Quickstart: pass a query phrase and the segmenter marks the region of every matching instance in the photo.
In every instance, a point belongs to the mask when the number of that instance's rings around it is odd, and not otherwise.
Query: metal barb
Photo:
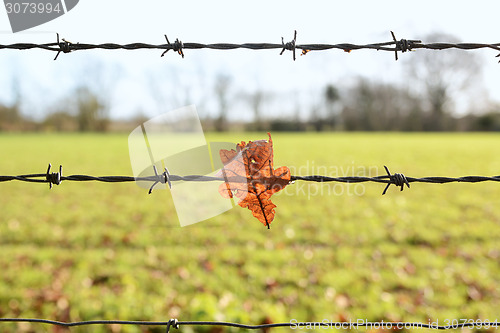
[[[183,48],[184,46],[182,42],[177,38],[173,45],[173,50],[182,56],[183,59],[184,57]]]
[[[170,333],[169,332],[171,326],[175,328],[175,329],[179,329],[179,323],[177,319],[173,318],[169,320],[166,327],[166,333]]]
[[[59,35],[60,34],[56,33],[57,37],[57,45],[58,45],[60,50],[57,53],[54,59],[55,60],[57,60],[58,57],[61,52],[66,53],[68,53],[72,51],[71,48],[72,43],[68,41],[63,38],[62,41],[64,42],[60,42]]]
[[[390,31],[391,34],[394,42],[395,44],[395,49],[396,47],[395,54],[395,59],[397,62],[398,58],[398,53],[397,55],[398,49],[398,44],[397,40],[393,31]]]
[[[409,189],[410,185],[408,181],[404,175],[400,173],[396,173],[392,175],[391,174],[387,166],[384,166],[385,169],[389,177],[389,181],[386,186],[382,194],[383,195],[385,195],[387,190],[391,184],[394,184],[401,187],[401,191],[403,191],[403,190],[405,183]]]
[[[52,189],[53,184],[58,185],[61,183],[62,171],[62,165],[60,165],[59,170],[59,172],[51,173],[50,174],[51,169],[51,165],[49,162],[48,168],[46,174],[46,180],[49,184],[49,188]]]
[[[293,59],[295,62],[296,58],[296,44],[297,32],[298,31],[294,30],[294,37],[292,41],[285,43],[284,44],[284,39],[282,36],[282,50],[280,53],[281,56],[283,54],[285,50],[291,50],[293,53]]]
[[[398,58],[398,51],[400,51],[403,53],[407,51],[411,51],[414,46],[415,43],[421,43],[421,41],[419,40],[407,40],[405,39],[397,40],[393,31],[390,31],[395,45],[395,59],[397,62]]]
[[[170,179],[170,174],[166,166],[165,165],[164,170],[163,176],[164,176],[166,181],[168,184],[170,189],[172,189],[172,185]]]
[[[182,42],[177,38],[173,44],[171,44],[166,34],[165,33],[165,38],[168,44],[171,48],[174,52],[176,52],[184,58],[183,48],[184,46]],[[170,49],[170,48],[167,48],[161,55],[162,58]]]
[[[157,180],[153,183],[149,190],[148,194],[151,194],[153,190],[154,187],[159,183],[164,184],[168,183],[170,190],[172,187],[170,179],[170,173],[169,173],[167,168],[165,166],[164,171],[161,175],[159,173],[158,175],[157,169],[155,165],[153,165],[153,169]]]

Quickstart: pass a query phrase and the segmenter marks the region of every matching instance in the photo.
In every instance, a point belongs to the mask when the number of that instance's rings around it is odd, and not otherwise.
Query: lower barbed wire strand
[[[362,182],[393,183],[388,175],[377,176],[373,177],[354,176],[340,177],[333,177],[317,175],[312,175],[308,176],[291,176],[291,181],[326,182],[358,183]],[[435,176],[431,177],[424,177],[420,178],[410,177],[405,178],[409,183],[416,182],[423,183],[444,184],[453,182],[474,183],[490,181],[496,182],[500,182],[500,176],[472,176],[452,177]],[[141,181],[154,182],[158,180],[156,176],[135,177],[131,176],[100,176],[80,175],[60,176],[60,181],[93,181],[113,183]],[[30,174],[14,176],[6,176],[0,175],[0,182],[13,181],[17,181],[41,183],[49,183],[44,172],[39,174]],[[191,181],[195,182],[218,181],[224,181],[224,178],[211,176],[199,175],[188,175],[184,176],[176,175],[169,175],[170,181]],[[244,177],[227,178],[231,182],[246,182],[248,179]]]
[[[414,327],[441,330],[447,330],[461,328],[481,326],[491,326],[495,323],[484,323],[479,324],[471,322],[462,323],[458,323],[451,325],[438,325],[429,323],[413,322],[332,322],[300,322],[292,321],[284,323],[276,323],[260,324],[254,325],[230,322],[214,321],[179,321],[176,319],[171,319],[167,321],[140,321],[118,320],[92,320],[86,321],[64,322],[46,319],[28,318],[0,318],[0,323],[33,323],[67,327],[98,325],[123,325],[146,326],[165,326],[169,329],[172,326],[177,329],[181,326],[209,326],[232,327],[253,330],[257,329],[285,327],[294,328],[319,327],[337,327],[344,328],[346,325],[348,328],[371,327],[383,325],[383,327]]]
[[[292,181],[300,180],[314,182],[336,182],[353,183],[366,182],[389,183],[389,176],[386,175],[373,177],[359,177],[355,176],[351,177],[331,177],[314,175],[312,176],[292,176]],[[458,182],[473,183],[489,181],[500,182],[500,176],[495,176],[491,177],[487,176],[466,176],[453,178],[451,177],[433,176],[435,177],[421,177],[423,178],[406,177],[406,180],[410,183],[414,182],[427,183],[442,184],[454,182]]]

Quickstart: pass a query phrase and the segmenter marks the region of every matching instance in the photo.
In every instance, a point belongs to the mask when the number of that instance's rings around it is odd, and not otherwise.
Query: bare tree
[[[119,66],[114,66],[106,65],[97,60],[89,60],[81,70],[82,72],[80,82],[74,91],[76,107],[76,115],[79,131],[107,131],[110,121],[110,108],[113,91],[120,76],[120,70]]]
[[[219,113],[218,117],[215,120],[214,124],[216,131],[223,131],[227,130],[227,125],[228,103],[228,94],[230,86],[231,80],[230,76],[223,74],[219,74],[216,79],[215,86],[215,92],[217,97]]]
[[[440,51],[439,54],[431,50],[417,50],[415,56],[407,59],[405,65],[408,76],[409,88],[418,95],[425,101],[424,106],[427,112],[426,120],[424,123],[424,129],[429,130],[434,130],[451,129],[447,122],[451,120],[450,116],[454,111],[453,99],[459,94],[463,94],[469,92],[477,86],[481,77],[481,67],[475,54],[460,50],[448,50]],[[442,33],[434,33],[429,35],[425,38],[425,42],[440,42],[445,41],[454,43],[461,42],[454,36]]]
[[[106,131],[109,124],[109,119],[105,105],[100,102],[99,97],[92,92],[88,87],[78,87],[75,93],[76,97],[77,118],[78,128],[81,131]]]
[[[342,117],[343,125],[346,130],[384,131],[405,130],[422,130],[422,108],[420,100],[412,95],[408,90],[394,85],[372,82],[362,78],[354,86],[346,90],[343,96],[343,102]]]
[[[265,130],[265,126],[263,118],[263,109],[265,104],[271,99],[271,94],[267,93],[260,89],[258,89],[251,93],[246,93],[243,95],[244,99],[248,102],[254,116],[254,120],[249,129],[255,131],[261,131]]]
[[[20,86],[19,81],[16,76],[13,76],[11,82],[11,86],[13,98],[11,105],[6,105],[0,104],[0,130],[8,130],[13,129],[17,130],[21,129],[24,125],[25,120],[21,112],[22,91]]]
[[[339,120],[339,116],[337,110],[338,110],[337,105],[340,99],[340,95],[338,90],[333,84],[328,84],[325,89],[324,93],[327,112],[327,117],[326,122],[330,129],[334,129],[337,124]]]
[[[147,73],[148,86],[151,93],[151,96],[157,104],[157,109],[155,113],[164,113],[177,108],[194,103],[198,106],[203,105],[206,97],[204,94],[195,101],[192,95],[192,91],[196,91],[196,82],[198,82],[200,87],[203,87],[204,74],[201,67],[196,75],[180,75],[182,74],[177,67],[167,66],[166,67]],[[199,90],[204,91],[204,89],[197,89]]]
[[[310,123],[316,132],[317,131],[322,131],[323,129],[323,118],[321,114],[321,109],[320,105],[316,104],[312,104],[310,107]]]

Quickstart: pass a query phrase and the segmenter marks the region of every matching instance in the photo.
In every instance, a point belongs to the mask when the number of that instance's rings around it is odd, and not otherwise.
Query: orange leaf
[[[236,150],[230,150],[221,149],[219,153],[224,166],[220,173],[225,178],[225,183],[221,184],[219,188],[219,193],[225,198],[232,198],[235,196],[240,199],[239,206],[250,209],[252,213],[258,220],[269,228],[275,216],[274,205],[270,199],[273,194],[281,190],[290,183],[291,177],[289,167],[281,167],[275,170],[273,168],[273,149],[271,136],[268,132],[269,140],[265,140],[251,141],[247,144],[243,141],[237,145]]]

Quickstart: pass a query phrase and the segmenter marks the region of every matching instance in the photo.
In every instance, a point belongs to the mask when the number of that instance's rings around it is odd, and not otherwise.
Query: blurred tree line
[[[323,95],[323,113],[319,112],[320,108],[314,107],[308,120],[303,122],[297,120],[277,119],[270,120],[267,124],[267,129],[277,131],[303,131],[307,130],[322,131],[336,130],[341,131],[500,131],[500,105],[493,104],[486,110],[481,110],[477,113],[469,113],[459,117],[455,116],[452,109],[443,108],[441,104],[428,106],[430,100],[424,95],[413,95],[407,90],[394,85],[371,82],[365,79],[360,79],[356,85],[347,90],[344,94],[332,93],[338,89],[332,85],[325,87]]]
[[[105,132],[110,129],[111,120],[109,116],[110,102],[109,97],[112,83],[116,78],[116,67],[109,71],[107,76],[103,75],[102,64],[90,61],[78,74],[80,78],[78,85],[71,90],[53,105],[48,107],[43,119],[35,120],[30,116],[22,113],[23,95],[17,76],[13,78],[11,86],[15,101],[9,105],[0,103],[0,131],[58,131]]]
[[[27,117],[24,117],[20,111],[19,100],[12,105],[4,105],[0,104],[0,131],[80,131],[84,132],[89,131],[104,132],[108,130],[110,122],[106,105],[102,102],[100,97],[85,87],[79,87],[74,93],[71,98],[61,102],[59,106],[53,111],[46,115],[42,121],[35,121]]]
[[[474,88],[482,85],[481,66],[475,54],[462,51],[443,51],[437,56],[434,51],[420,50],[418,56],[409,58],[402,66],[405,79],[402,84],[384,83],[361,77],[347,85],[328,84],[315,94],[306,109],[297,102],[295,115],[284,117],[273,116],[278,110],[271,104],[281,99],[272,90],[259,88],[251,92],[236,91],[231,75],[225,74],[216,75],[211,83],[207,85],[202,72],[204,97],[195,102],[190,96],[191,82],[180,83],[179,77],[174,80],[174,89],[160,89],[163,82],[173,73],[164,73],[155,79],[151,78],[151,90],[161,112],[166,111],[166,101],[173,100],[180,106],[194,103],[202,110],[209,95],[215,112],[209,115],[200,114],[205,130],[222,131],[240,129],[252,131],[500,131],[500,105],[483,99],[476,103],[465,113],[457,114],[457,96],[469,96],[474,94]],[[116,81],[116,73],[105,78],[99,64],[91,64],[85,71],[79,85],[70,92],[68,96],[57,102],[41,120],[35,121],[22,114],[22,95],[16,81],[13,82],[14,102],[9,105],[0,103],[0,131],[99,131],[121,130],[128,131],[148,118],[141,112],[127,122],[110,119],[110,90]],[[230,115],[243,105],[253,117],[249,120],[230,120]],[[440,41],[459,42],[454,36],[441,34],[433,34],[426,37],[427,42]]]
[[[204,128],[208,130],[223,131],[236,128],[240,128],[251,131],[465,131],[500,131],[500,105],[492,103],[487,109],[457,117],[448,105],[452,102],[442,89],[428,91],[432,95],[414,95],[407,89],[390,84],[379,83],[360,78],[355,85],[341,91],[334,85],[324,87],[321,100],[311,106],[306,120],[298,117],[274,118],[266,105],[266,100],[272,100],[272,94],[259,91],[245,95],[243,100],[253,112],[253,121],[234,124],[227,119],[229,110],[228,97],[224,93],[227,89],[227,82],[221,83],[216,89],[220,112],[216,117],[203,119]],[[72,95],[63,101],[40,121],[35,121],[26,117],[21,113],[19,100],[10,105],[0,104],[0,131],[93,131],[102,132],[125,127],[114,126],[114,122],[109,118],[109,106],[104,102],[102,97],[97,95],[86,87],[78,87]],[[129,129],[148,119],[143,115],[130,120]]]

